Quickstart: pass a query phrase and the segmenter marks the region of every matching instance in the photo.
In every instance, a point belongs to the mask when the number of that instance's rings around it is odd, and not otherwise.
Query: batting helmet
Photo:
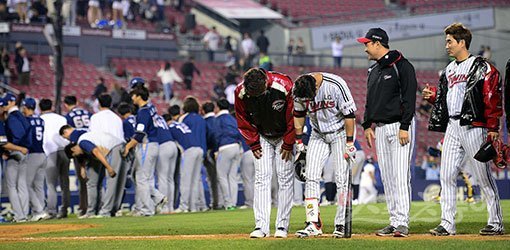
[[[296,179],[297,179],[302,182],[305,182],[306,180],[305,172],[306,160],[306,152],[301,152],[298,156],[294,163],[295,175]]]
[[[475,155],[474,158],[479,161],[482,162],[487,162],[494,159],[498,154],[494,145],[494,143],[498,143],[496,142],[488,141],[483,144]]]
[[[139,77],[134,77],[136,78],[132,78],[129,85],[131,89],[132,89],[138,86],[144,86],[145,84],[145,80],[143,78]]]

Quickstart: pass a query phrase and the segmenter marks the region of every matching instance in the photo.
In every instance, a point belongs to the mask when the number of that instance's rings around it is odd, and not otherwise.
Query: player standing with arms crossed
[[[438,89],[426,86],[423,91],[424,98],[428,100],[434,104],[429,123],[429,130],[441,132],[446,132],[442,149],[440,179],[442,188],[440,201],[442,212],[441,224],[429,231],[432,235],[441,236],[455,235],[456,195],[457,185],[456,180],[465,154],[467,154],[472,165],[473,174],[477,180],[485,196],[489,216],[487,225],[479,231],[481,235],[500,235],[504,233],[500,203],[498,191],[490,169],[490,163],[477,162],[473,157],[486,140],[496,140],[499,136],[499,120],[502,114],[502,93],[499,73],[496,68],[481,57],[473,56],[468,52],[472,38],[471,31],[459,23],[453,23],[444,30],[446,37],[446,48],[448,55],[456,58],[446,68],[440,79]]]
[[[306,212],[306,225],[304,229],[296,232],[296,236],[301,237],[317,236],[322,234],[319,206],[320,192],[320,182],[322,171],[329,157],[334,168],[337,194],[348,194],[349,165],[347,161],[354,161],[356,150],[354,145],[355,117],[356,106],[346,82],[339,76],[328,73],[316,72],[300,76],[296,81],[293,89],[294,101],[294,120],[296,135],[297,150],[305,148],[301,140],[306,114],[309,113],[312,130],[308,146],[306,160],[305,206]],[[333,233],[334,237],[343,237],[344,231],[347,195],[340,195],[335,220],[335,229]],[[343,158],[346,153],[349,159]]]
[[[411,199],[410,168],[414,143],[414,132],[415,126],[414,117],[416,97],[417,82],[413,65],[398,51],[389,49],[387,32],[380,28],[371,28],[364,37],[358,38],[358,42],[363,43],[369,60],[377,61],[368,69],[368,80],[366,108],[362,125],[365,131],[365,136],[369,147],[373,147],[373,138],[376,143],[376,152],[378,157],[387,204],[388,211],[390,215],[390,224],[376,233],[379,236],[407,237],[409,233],[409,218]],[[376,124],[375,132],[371,127]]]
[[[273,168],[275,164],[279,185],[278,196],[278,207],[275,237],[283,238],[287,237],[292,205],[294,172],[292,151],[295,138],[294,128],[292,91],[293,83],[288,76],[278,73],[252,68],[244,74],[242,83],[237,86],[235,92],[235,105],[236,117],[239,129],[246,142],[250,147],[255,158],[255,176],[254,209],[256,228],[250,235],[251,238],[259,238],[268,237],[270,233],[269,224],[271,209],[271,181]]]

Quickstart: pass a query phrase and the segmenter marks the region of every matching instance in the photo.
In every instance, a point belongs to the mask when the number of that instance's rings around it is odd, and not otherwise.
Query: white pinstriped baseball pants
[[[261,136],[260,140],[262,151],[262,158],[254,160],[255,170],[254,201],[254,212],[256,228],[260,228],[266,234],[270,233],[269,225],[271,209],[271,181],[273,174],[273,164],[276,168],[276,174],[279,186],[278,191],[278,207],[276,221],[276,228],[282,227],[288,230],[289,226],[292,205],[294,173],[293,164],[293,159],[286,162],[282,160],[280,152],[283,141],[282,139],[273,140],[267,139]]]
[[[320,199],[320,182],[323,169],[329,157],[329,164],[333,165],[335,176],[335,180],[337,187],[338,203],[335,221],[335,225],[345,225],[345,206],[339,204],[345,204],[347,196],[345,196],[347,189],[347,182],[349,166],[343,156],[346,139],[346,135],[344,130],[333,133],[322,135],[314,131],[312,132],[308,146],[306,158],[306,169],[305,173],[307,180],[305,184],[305,199],[313,198]]]
[[[440,180],[442,189],[440,202],[442,211],[441,225],[450,233],[456,233],[455,219],[456,211],[457,175],[461,168],[461,163],[465,155],[467,155],[472,167],[470,170],[477,181],[485,197],[489,216],[487,225],[491,225],[498,229],[502,228],[502,215],[497,187],[494,178],[491,173],[490,166],[490,162],[484,163],[477,161],[473,157],[487,138],[487,129],[478,127],[476,128],[469,126],[460,126],[460,120],[450,119],[445,135],[443,150],[441,157]]]
[[[375,139],[377,156],[381,174],[387,206],[390,218],[390,225],[394,227],[403,226],[409,227],[410,208],[411,198],[411,187],[410,182],[411,178],[410,171],[411,160],[415,142],[415,123],[414,117],[408,130],[409,138],[409,143],[403,146],[401,145],[399,140],[400,122],[378,125],[375,130],[376,141]]]

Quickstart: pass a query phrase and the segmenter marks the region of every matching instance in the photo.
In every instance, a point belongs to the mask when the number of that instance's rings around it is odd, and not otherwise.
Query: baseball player
[[[271,209],[271,181],[273,174],[273,168],[275,166],[279,185],[278,196],[278,206],[275,237],[285,238],[289,229],[290,214],[292,206],[294,173],[293,168],[293,157],[292,153],[295,139],[293,114],[293,103],[291,91],[293,86],[292,80],[284,74],[252,68],[244,74],[242,83],[237,86],[235,92],[235,107],[237,123],[242,136],[250,147],[255,158],[255,183],[254,200],[255,230],[250,234],[250,238],[261,238],[270,236],[269,224]]]
[[[234,210],[237,203],[238,190],[237,175],[239,166],[241,159],[240,142],[242,139],[238,130],[237,123],[234,117],[229,112],[229,102],[224,98],[217,101],[217,105],[220,110],[216,115],[215,126],[215,136],[218,143],[218,155],[216,161],[216,165],[218,172],[218,180],[225,203],[224,205],[227,210]]]
[[[410,169],[414,144],[414,133],[415,125],[414,118],[416,98],[417,83],[413,65],[397,50],[390,50],[388,45],[389,39],[387,34],[382,28],[371,28],[364,37],[358,38],[358,42],[363,43],[369,60],[377,61],[368,70],[366,106],[362,125],[368,146],[372,148],[374,139],[382,177],[390,220],[390,224],[382,229],[377,231],[376,235],[381,236],[408,237],[409,233],[409,215],[411,200]],[[371,128],[375,124],[375,131]]]
[[[90,123],[90,119],[91,115],[88,111],[77,106],[77,100],[76,96],[66,96],[64,99],[64,106],[68,112],[65,116],[68,125],[78,129],[84,129],[88,130]],[[82,174],[78,174],[79,187],[79,202],[80,216],[85,214],[87,209],[87,188],[86,179],[84,179]],[[75,166],[79,167],[79,169],[75,169],[77,173],[81,173],[86,171],[86,169],[81,169],[84,165],[77,162],[77,159],[73,159],[75,160]]]
[[[304,229],[296,232],[296,236],[301,237],[317,236],[322,234],[322,225],[319,208],[321,173],[329,156],[335,171],[335,180],[338,194],[344,194],[348,192],[349,165],[347,161],[354,161],[356,149],[354,145],[355,117],[356,106],[346,82],[340,77],[331,73],[315,72],[300,76],[296,81],[293,89],[294,101],[294,121],[296,132],[296,150],[303,150],[304,146],[301,140],[305,123],[305,116],[309,113],[312,130],[308,145],[306,160],[305,206],[306,212],[306,225]],[[344,231],[347,195],[340,195],[335,221],[334,237],[343,237]],[[346,153],[349,159],[343,158]]]
[[[240,172],[243,183],[243,192],[245,201],[244,205],[239,207],[240,209],[253,208],[254,190],[254,177],[255,173],[254,164],[254,157],[252,152],[249,146],[248,146],[243,138],[241,141],[242,145],[242,155],[240,165]]]
[[[202,105],[202,109],[204,113],[203,117],[206,122],[206,135],[207,151],[206,156],[204,160],[204,164],[207,170],[208,174],[209,185],[211,189],[212,207],[213,209],[217,209],[223,207],[224,203],[222,198],[221,191],[218,187],[216,164],[214,154],[217,150],[217,144],[214,133],[215,131],[215,106],[213,102],[207,102]]]
[[[27,182],[29,194],[30,206],[32,213],[31,221],[37,221],[49,218],[49,215],[44,211],[45,203],[44,185],[46,160],[43,147],[44,121],[33,113],[36,107],[36,101],[32,98],[27,98],[22,101],[23,110],[22,110],[30,125],[31,146],[28,148],[29,153],[24,163],[27,167]]]
[[[128,143],[135,133],[136,117],[132,113],[134,108],[132,105],[125,103],[120,103],[117,110],[123,120],[123,124],[124,138],[126,143]],[[134,155],[135,153],[133,149],[129,152],[128,156],[124,158],[123,163],[127,169],[127,175],[126,179],[129,178],[132,182],[132,175],[134,171],[136,160],[135,162]],[[117,198],[116,204],[119,206],[119,210],[122,204],[123,196]],[[120,217],[122,212],[118,212]],[[123,193],[125,194],[126,189]],[[134,198],[137,199],[137,197]],[[136,201],[135,204],[136,207]],[[137,203],[140,204],[140,202]]]
[[[162,206],[161,213],[172,213],[174,209],[173,207],[174,201],[175,184],[174,179],[175,170],[178,151],[175,141],[165,120],[161,116],[157,115],[158,130],[159,146],[160,150],[159,151],[158,161],[156,167],[158,178],[158,190],[165,196],[158,204]]]
[[[43,135],[43,148],[47,157],[46,172],[47,196],[47,211],[52,217],[57,216],[57,218],[67,218],[67,210],[70,205],[69,174],[69,158],[65,155],[64,148],[69,142],[60,136],[59,135],[59,128],[67,124],[67,120],[62,116],[53,112],[52,109],[52,101],[48,99],[41,99],[39,105],[41,112],[41,117],[44,121],[45,127]],[[57,192],[56,188],[58,183],[60,184],[62,199],[62,208],[57,215]]]
[[[447,54],[455,58],[446,68],[441,77],[437,88],[426,86],[423,91],[424,98],[434,104],[429,123],[429,130],[441,132],[445,132],[444,144],[442,148],[440,178],[442,188],[440,201],[442,213],[440,225],[430,231],[431,234],[441,236],[456,234],[455,216],[456,212],[456,180],[464,154],[468,155],[472,166],[472,172],[485,196],[489,216],[487,225],[479,231],[481,235],[500,235],[504,233],[501,209],[498,191],[488,163],[477,162],[473,157],[483,143],[487,140],[496,140],[499,136],[499,120],[502,114],[502,100],[501,83],[498,70],[483,58],[471,55],[469,49],[472,37],[470,30],[459,23],[455,23],[444,29]]]
[[[191,141],[191,147],[183,153],[183,164],[181,170],[181,180],[180,184],[181,192],[181,203],[179,207],[181,209],[188,209],[192,212],[206,209],[205,198],[201,175],[201,168],[207,148],[206,143],[206,121],[198,114],[200,106],[195,97],[190,96],[184,99],[183,110],[184,114],[179,117],[179,122],[186,124],[191,131],[192,140]]]
[[[25,157],[27,152],[11,151],[4,174],[8,190],[9,201],[10,201],[14,215],[14,222],[26,222],[29,210],[29,195],[27,183],[27,166],[24,162],[26,161]],[[16,98],[12,93],[7,93],[3,101],[4,109],[8,114],[5,124],[5,129],[8,141],[13,144],[21,147],[28,148],[31,146],[30,124],[20,111],[16,105]]]
[[[151,180],[153,180],[154,171],[157,163],[157,158],[159,153],[158,132],[155,122],[157,114],[149,103],[149,93],[148,89],[142,86],[138,86],[133,89],[130,94],[134,104],[139,107],[136,119],[137,124],[135,133],[132,139],[126,145],[123,154],[124,157],[128,156],[130,149],[136,147],[136,159],[138,163],[135,175],[136,181],[136,194],[139,198],[141,203],[140,211],[139,215],[146,216],[151,216],[155,214],[155,204],[151,197]]]

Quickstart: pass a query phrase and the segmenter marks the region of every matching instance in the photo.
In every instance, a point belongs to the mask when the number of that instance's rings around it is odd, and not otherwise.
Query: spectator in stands
[[[261,68],[268,71],[272,71],[273,66],[270,57],[264,52],[260,52],[259,63],[259,68]]]
[[[231,42],[232,37],[231,36],[227,36],[225,39],[225,43],[224,48],[227,52],[233,52],[234,50],[234,48]]]
[[[121,1],[122,0],[114,0],[112,4],[112,9],[113,17],[111,21],[110,22],[110,26],[120,29],[124,24],[123,5]]]
[[[237,77],[241,76],[240,75],[240,74],[236,66],[237,65],[232,65],[227,68],[227,72],[225,78],[226,83],[229,84],[237,84]]]
[[[126,69],[125,65],[121,64],[119,64],[115,66],[115,76],[120,77],[122,77],[127,79],[128,75],[128,73]]]
[[[22,23],[29,23],[29,19],[27,17],[28,8],[27,7],[27,0],[17,0],[15,1],[14,1],[16,5],[16,11],[19,17],[19,22]]]
[[[178,82],[180,83],[184,81],[181,78],[176,72],[172,66],[171,68],[171,63],[167,61],[161,68],[158,72],[157,74],[161,79],[161,83],[163,84],[163,88],[165,97],[165,100],[168,104],[173,96],[173,86],[174,82]]]
[[[87,10],[88,0],[77,0],[76,10],[77,18],[80,20],[85,20],[85,19],[87,15]]]
[[[303,55],[305,55],[306,51],[306,47],[302,37],[299,37],[297,41],[297,43],[295,49],[296,53],[298,56],[298,64],[303,64]]]
[[[492,55],[491,48],[490,46],[486,46],[482,56],[484,58],[488,61],[492,61],[491,60]]]
[[[30,20],[31,23],[46,23],[47,18],[46,16],[48,11],[45,5],[42,1],[38,0],[39,1],[33,1],[30,10],[31,11]]]
[[[227,62],[225,64],[226,67],[230,67],[230,66],[238,64],[237,59],[237,58],[234,53],[233,51],[228,51],[226,52],[226,56]]]
[[[108,91],[106,85],[105,86],[105,81],[103,77],[99,77],[96,82],[96,86],[94,91],[92,95],[94,99],[96,99],[102,94],[107,92]]]
[[[10,73],[9,65],[10,57],[6,47],[5,46],[1,48],[0,65],[0,82],[7,84],[9,83]]]
[[[223,80],[221,77],[217,79],[215,84],[213,88],[214,96],[214,100],[217,100],[221,98],[225,98],[225,85]]]
[[[100,4],[99,0],[89,0],[88,3],[88,10],[87,15],[89,24],[91,28],[96,28],[97,26],[96,22],[100,20],[101,18],[101,13]]]
[[[26,49],[22,47],[19,51],[19,57],[16,58],[16,64],[18,75],[18,84],[21,85],[29,85],[30,83],[30,74],[31,68],[30,61],[27,55]]]
[[[258,48],[260,53],[264,53],[267,54],[269,45],[270,45],[269,39],[264,35],[264,30],[260,30],[260,35],[257,39],[256,44]]]
[[[6,2],[5,0],[1,1],[0,2],[0,21],[3,22],[7,22],[11,20],[11,16],[9,12],[7,7]]]
[[[123,102],[128,103],[132,102],[128,92],[123,88],[122,87],[119,83],[115,82],[112,87],[112,90],[110,94],[112,99],[112,109],[116,110],[119,104]]]
[[[290,65],[291,65],[291,61],[293,52],[294,52],[294,44],[295,42],[293,38],[290,38],[287,46],[287,64]]]
[[[181,72],[184,77],[184,82],[186,86],[186,89],[191,90],[192,88],[192,84],[193,78],[195,71],[200,77],[200,72],[196,67],[194,63],[194,57],[190,56],[186,62],[181,66]]]
[[[252,65],[254,57],[256,53],[256,46],[254,42],[249,33],[244,33],[244,38],[241,43],[243,56],[245,67],[250,68]]]
[[[334,67],[341,68],[343,53],[343,48],[344,46],[342,42],[341,43],[341,39],[339,36],[335,36],[335,41],[333,41],[331,46],[332,48],[332,54],[334,63]]]
[[[214,60],[214,53],[218,50],[220,42],[220,36],[216,30],[216,26],[212,26],[211,30],[208,31],[205,35],[203,39],[204,44],[205,43],[208,55],[209,62],[213,62]]]

